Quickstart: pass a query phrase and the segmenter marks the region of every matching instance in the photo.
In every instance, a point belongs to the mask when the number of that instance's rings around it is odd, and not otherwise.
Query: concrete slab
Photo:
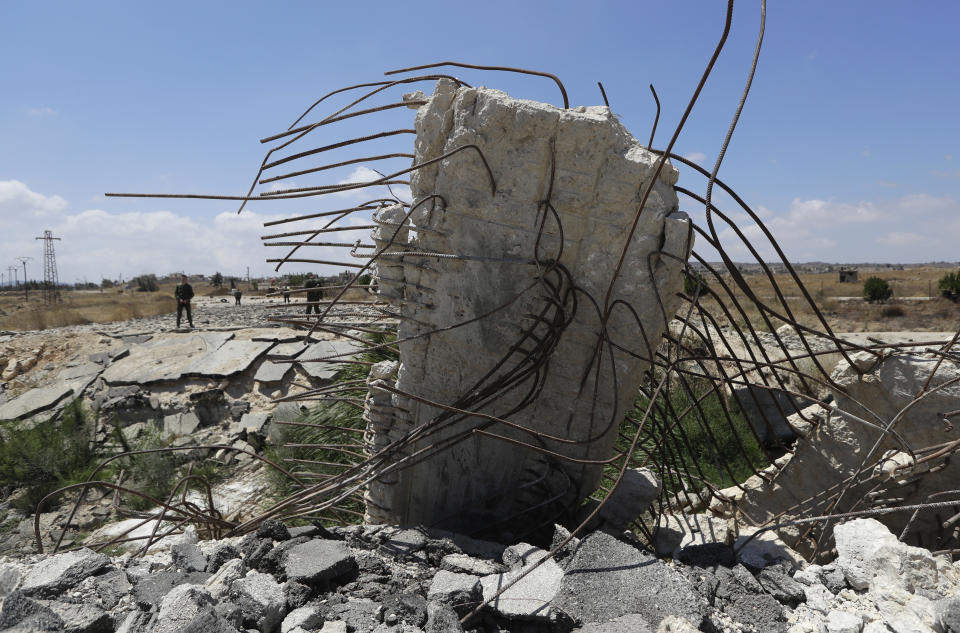
[[[264,342],[241,340],[230,340],[211,353],[199,357],[182,372],[187,375],[197,375],[215,377],[221,377],[230,376],[246,370],[259,358],[273,346],[273,342]]]
[[[289,359],[295,358],[304,351],[305,347],[302,343],[296,342],[281,343],[269,351],[268,357],[260,366],[255,376],[255,380],[264,383],[270,383],[281,382],[286,375],[293,367],[293,363],[279,362],[281,363],[273,362],[269,358],[274,356]]]
[[[321,380],[330,380],[336,372],[343,368],[343,362],[326,362],[318,360],[343,354],[355,354],[363,351],[363,347],[358,343],[350,341],[320,341],[313,344],[298,357],[298,363],[311,377]],[[353,356],[340,356],[337,360],[350,360]]]
[[[155,382],[179,380],[187,369],[202,357],[212,354],[232,338],[233,333],[211,332],[196,332],[187,334],[165,334],[157,336],[145,343],[132,347],[128,356],[111,364],[103,373],[104,380],[109,384],[145,384]]]
[[[91,376],[96,376],[104,369],[102,364],[95,362],[86,362],[75,366],[66,368],[58,374],[58,379],[67,382]]]
[[[50,386],[33,389],[10,401],[0,407],[0,420],[20,420],[50,409],[54,409],[58,405],[63,406],[66,400],[74,394],[73,387],[69,384],[60,382]]]

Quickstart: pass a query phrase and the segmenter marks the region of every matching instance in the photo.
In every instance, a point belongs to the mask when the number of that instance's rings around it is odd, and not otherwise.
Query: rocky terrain
[[[122,532],[138,519],[117,522],[115,502],[107,495],[88,500],[71,523],[61,553],[36,555],[32,518],[4,500],[0,553],[0,631],[224,632],[245,631],[380,633],[491,631],[620,633],[630,631],[790,631],[794,633],[960,633],[960,563],[899,542],[880,522],[863,518],[834,527],[835,561],[812,566],[768,532],[752,540],[722,512],[668,520],[653,546],[660,559],[639,545],[620,521],[604,520],[603,528],[574,538],[558,526],[554,537],[555,555],[527,543],[497,544],[446,532],[365,525],[344,528],[290,527],[268,521],[254,534],[221,540],[200,540],[192,529],[160,541],[145,555],[96,553],[81,546]],[[212,299],[195,310],[195,329],[174,329],[172,316],[37,332],[0,334],[5,374],[0,400],[0,418],[25,428],[59,414],[68,401],[78,398],[99,413],[95,441],[106,449],[118,430],[129,443],[156,432],[169,444],[231,468],[231,477],[215,489],[218,510],[235,520],[261,509],[268,490],[254,456],[263,450],[275,421],[300,414],[298,405],[276,400],[329,382],[340,365],[323,358],[357,352],[356,343],[324,334],[304,343],[301,332],[267,323],[263,305],[232,306]],[[48,552],[68,518],[69,506],[52,508],[38,517],[42,540]],[[210,444],[228,447],[216,450],[190,448]],[[617,513],[617,503],[609,503],[604,513]]]
[[[569,541],[554,555],[523,542],[507,546],[449,533],[366,525],[329,529],[309,526],[289,529],[274,521],[264,522],[255,534],[221,541],[199,541],[191,531],[142,558],[112,557],[86,550],[0,561],[0,631],[142,632],[391,633],[486,631],[625,633],[702,631],[873,633],[955,633],[960,630],[960,566],[919,548],[902,545],[877,521],[860,518],[836,527],[837,561],[828,565],[796,566],[784,558],[759,567],[738,562],[728,546],[694,545],[679,551],[679,561],[658,559],[635,545],[628,536],[596,532]],[[559,527],[553,541],[559,546],[570,535]]]

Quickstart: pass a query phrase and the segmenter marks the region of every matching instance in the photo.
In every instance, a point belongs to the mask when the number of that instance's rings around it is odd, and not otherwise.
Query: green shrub
[[[956,272],[948,273],[938,281],[938,288],[942,296],[952,301],[960,301],[960,271]]]
[[[891,286],[888,282],[878,277],[870,277],[864,282],[863,291],[863,295],[866,300],[872,302],[881,302],[885,301],[891,297],[893,293]]]
[[[266,458],[301,477],[306,485],[316,484],[324,477],[338,475],[351,465],[363,460],[360,448],[366,424],[362,417],[362,407],[351,402],[339,401],[321,401],[317,406],[293,420],[283,420],[294,424],[280,424],[274,418],[271,434],[271,443],[266,452]],[[276,498],[283,498],[300,491],[301,487],[284,474],[272,469],[266,469]],[[370,371],[367,365],[344,364],[334,377],[334,382],[345,382],[365,379]],[[356,498],[338,505],[338,509],[347,511],[339,515],[343,518],[354,518],[360,522],[364,506]],[[385,360],[396,360],[397,354],[385,348],[357,355],[358,360],[376,363]],[[362,401],[368,390],[359,384],[357,389],[338,393],[337,397]],[[365,335],[369,343],[377,345],[395,340],[394,333],[385,333]],[[332,513],[322,518],[334,518]]]
[[[95,455],[91,444],[92,424],[87,413],[76,400],[65,407],[60,418],[42,422],[31,428],[23,428],[21,423],[5,422],[0,436],[0,485],[16,488],[25,488],[25,494],[18,497],[14,504],[18,509],[32,513],[42,498],[57,488],[84,480],[95,465],[94,461]]]
[[[158,285],[156,275],[152,274],[145,275],[142,275],[135,278],[135,282],[137,283],[137,292],[156,292],[158,289]]]
[[[691,271],[686,271],[684,275],[684,293],[691,297],[696,296],[702,296],[707,293],[709,287],[701,274]]]
[[[757,441],[749,422],[734,399],[725,399],[715,390],[710,382],[702,380],[688,382],[689,391],[678,385],[660,394],[644,424],[640,445],[633,461],[649,464],[658,464],[664,467],[663,489],[669,493],[675,493],[685,488],[699,490],[706,481],[718,488],[725,488],[741,482],[770,463],[767,454]],[[630,416],[633,422],[622,429],[635,428],[635,423],[642,419],[651,402],[647,396],[643,395],[635,402],[634,409]],[[687,474],[695,481],[683,481]],[[621,435],[620,445],[626,440]]]
[[[97,474],[97,479],[115,481],[123,471],[123,486],[149,496],[160,501],[166,501],[177,483],[189,474],[202,476],[211,485],[223,480],[228,472],[219,462],[207,461],[189,464],[184,452],[163,452],[159,451],[124,456],[112,462]],[[119,428],[114,427],[113,436],[124,452],[144,451],[165,448],[170,445],[169,438],[165,438],[156,430],[145,433],[134,442],[127,442]],[[146,510],[154,506],[150,500],[138,495],[123,495],[123,502],[133,510]],[[192,480],[188,485],[189,489],[197,489],[200,483]],[[184,490],[180,487],[178,494]]]

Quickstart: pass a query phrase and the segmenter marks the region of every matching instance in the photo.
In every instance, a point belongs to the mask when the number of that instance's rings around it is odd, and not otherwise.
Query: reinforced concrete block
[[[372,238],[387,253],[375,264],[380,292],[403,316],[398,334],[400,365],[374,367],[366,409],[368,454],[383,454],[382,477],[367,489],[366,521],[433,526],[470,533],[515,534],[536,521],[532,506],[554,517],[572,512],[597,486],[603,465],[591,462],[613,456],[617,427],[633,403],[645,371],[677,307],[683,267],[692,246],[689,218],[678,210],[675,167],[665,163],[641,212],[641,196],[653,176],[658,157],[638,142],[606,107],[561,108],[513,98],[497,90],[467,87],[441,79],[427,104],[416,115],[415,164],[423,164],[460,148],[466,148],[411,173],[412,208],[393,206],[377,212]]]

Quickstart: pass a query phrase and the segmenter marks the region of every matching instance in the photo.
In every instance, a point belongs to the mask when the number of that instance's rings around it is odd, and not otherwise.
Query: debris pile
[[[0,560],[0,629],[14,631],[124,632],[165,633],[196,631],[282,633],[440,633],[504,631],[610,633],[656,631],[821,632],[825,631],[947,633],[960,632],[960,565],[898,542],[880,523],[865,518],[836,526],[837,560],[827,565],[798,566],[783,558],[758,567],[734,560],[730,548],[692,545],[679,552],[683,562],[658,559],[637,546],[629,536],[596,531],[569,542],[552,558],[546,551],[522,542],[508,546],[448,532],[367,524],[327,530],[312,526],[289,528],[270,520],[245,537],[199,542],[192,530],[141,558],[111,557],[84,549],[52,555]],[[557,546],[570,534],[558,526],[555,537]]]

